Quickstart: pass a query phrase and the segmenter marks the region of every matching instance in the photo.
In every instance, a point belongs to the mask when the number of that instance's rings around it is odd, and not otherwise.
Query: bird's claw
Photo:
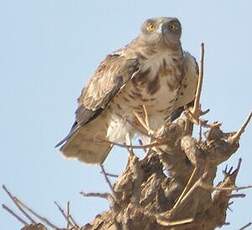
[[[143,110],[143,114],[145,115],[142,116],[137,113],[138,112],[133,112],[135,117],[136,117],[137,120],[147,133],[149,136],[153,136],[154,134],[154,132],[150,127],[148,113],[146,108],[145,105],[142,105]]]
[[[197,107],[190,108],[186,110],[185,109],[185,114],[187,118],[191,123],[196,125],[200,125],[204,127],[211,127],[212,125],[207,123],[209,122],[206,120],[200,119],[201,116],[204,115],[209,112],[209,109],[208,109],[204,111],[201,110],[200,105],[198,109]]]

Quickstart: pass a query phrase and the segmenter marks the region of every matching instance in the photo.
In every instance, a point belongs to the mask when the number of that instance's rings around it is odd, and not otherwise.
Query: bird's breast
[[[150,60],[145,63],[142,68],[142,71],[126,84],[119,94],[114,98],[110,106],[109,111],[111,115],[110,124],[110,135],[114,135],[117,133],[121,135],[125,135],[125,133],[134,133],[136,125],[141,129],[140,125],[134,114],[135,112],[143,116],[143,104],[145,107],[148,114],[150,126],[153,129],[158,129],[168,120],[174,108],[183,73],[179,59],[174,57],[173,58],[161,56],[152,61]],[[116,137],[111,139],[117,139]]]
[[[142,107],[143,104],[149,108],[151,114],[162,113],[167,114],[167,111],[171,108],[175,101],[183,78],[183,63],[181,58],[174,56],[163,55],[159,55],[147,61],[143,64],[142,71],[137,75],[129,82],[118,96],[118,99],[121,101],[122,105],[128,106],[129,105],[135,109]]]

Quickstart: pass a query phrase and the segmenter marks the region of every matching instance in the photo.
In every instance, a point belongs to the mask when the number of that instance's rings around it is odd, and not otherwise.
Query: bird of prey
[[[84,87],[78,100],[78,107],[76,111],[76,119],[69,133],[57,146],[61,146],[60,151],[67,157],[76,158],[83,162],[100,164],[105,160],[113,145],[112,143],[128,143],[142,128],[134,113],[143,113],[142,106],[144,105],[148,113],[149,125],[152,130],[156,130],[166,123],[174,118],[173,114],[180,109],[193,101],[197,85],[198,73],[198,67],[194,57],[187,52],[183,51],[180,40],[182,31],[181,24],[177,18],[167,17],[158,17],[146,20],[142,26],[139,35],[125,47],[116,51],[105,58],[98,67],[86,87]]]

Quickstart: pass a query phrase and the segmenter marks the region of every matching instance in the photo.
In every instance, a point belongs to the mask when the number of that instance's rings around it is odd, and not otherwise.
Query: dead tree
[[[212,230],[226,224],[226,212],[229,207],[232,198],[245,196],[243,194],[232,192],[248,188],[252,186],[237,187],[235,181],[241,166],[241,160],[239,160],[237,167],[224,170],[224,179],[216,185],[212,184],[216,175],[218,165],[228,160],[239,148],[239,140],[251,118],[252,112],[237,132],[224,133],[221,129],[221,124],[216,122],[211,124],[199,118],[205,113],[200,110],[200,93],[202,88],[204,47],[202,43],[202,51],[198,87],[193,108],[189,108],[174,122],[168,123],[158,130],[150,130],[148,123],[148,112],[143,105],[143,117],[135,115],[153,141],[148,145],[132,146],[122,145],[129,153],[128,164],[113,186],[109,180],[109,176],[102,167],[103,173],[111,189],[111,193],[90,193],[80,192],[84,197],[90,196],[107,199],[110,204],[110,209],[96,216],[94,220],[84,226],[79,226],[70,214],[69,205],[66,211],[56,203],[59,210],[67,222],[66,227],[60,228],[35,212],[4,188],[17,207],[23,214],[25,218],[19,216],[3,204],[3,208],[25,225],[23,230],[67,229],[78,230],[96,230],[100,229],[109,230],[141,230],[164,229],[181,230]],[[139,160],[134,153],[135,148],[145,148],[145,157]],[[192,131],[195,124],[201,128],[199,137],[193,137]],[[243,229],[251,225],[249,223],[240,229]]]

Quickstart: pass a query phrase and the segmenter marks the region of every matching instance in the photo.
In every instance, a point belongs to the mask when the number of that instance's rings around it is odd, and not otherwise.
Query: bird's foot
[[[144,116],[143,117],[136,112],[134,112],[134,115],[139,123],[146,132],[148,136],[153,137],[154,135],[154,131],[150,128],[149,119],[148,113],[145,105],[142,105],[143,111]]]
[[[201,106],[199,104],[199,107],[195,107],[186,109],[185,111],[185,115],[189,121],[193,124],[203,126],[201,127],[206,127],[211,128],[211,127],[216,125],[213,124],[208,124],[208,120],[201,119],[200,117],[204,115],[209,112],[209,109],[208,109],[204,111],[201,110]]]

